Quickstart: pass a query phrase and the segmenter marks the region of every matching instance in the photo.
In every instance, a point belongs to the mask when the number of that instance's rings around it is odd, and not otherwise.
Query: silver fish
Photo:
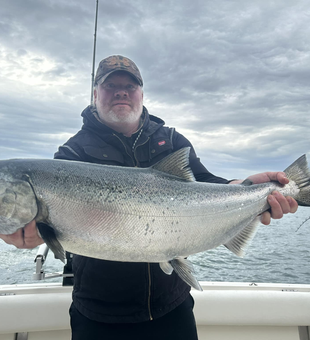
[[[290,180],[289,184],[283,186],[276,182],[254,185],[246,180],[240,185],[215,184],[196,182],[189,166],[189,147],[175,152],[149,168],[132,168],[59,160],[37,160],[21,159],[0,161],[0,233],[5,234],[13,233],[35,218],[42,238],[58,258],[64,258],[64,250],[89,257],[114,261],[137,262],[158,262],[165,274],[171,274],[173,270],[186,282],[194,288],[202,290],[194,275],[191,263],[185,258],[189,255],[217,247],[222,244],[239,256],[243,256],[244,250],[254,235],[259,223],[259,215],[270,208],[267,202],[267,197],[272,191],[277,190],[296,199],[300,205],[310,206],[310,173],[305,154],[284,171]]]

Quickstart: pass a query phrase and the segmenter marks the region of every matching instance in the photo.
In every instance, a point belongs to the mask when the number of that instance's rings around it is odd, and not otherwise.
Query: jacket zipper
[[[146,141],[141,144],[137,145],[133,151],[134,157],[136,164],[136,166],[139,166],[140,164],[136,156],[136,152],[135,152],[137,148],[145,144],[149,141],[150,137],[148,137]]]
[[[148,308],[150,321],[154,320],[153,319],[153,317],[151,311],[151,272],[150,263],[148,263],[148,276],[149,280],[148,293]]]
[[[135,166],[135,159],[128,153],[127,148],[123,141],[120,139],[122,138],[120,138],[115,134],[113,134],[116,138],[120,140],[120,141],[124,147],[125,150],[127,154],[133,162]]]

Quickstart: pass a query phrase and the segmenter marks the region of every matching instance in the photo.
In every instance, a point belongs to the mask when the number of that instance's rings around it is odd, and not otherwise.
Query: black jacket
[[[96,321],[113,323],[140,322],[160,317],[175,308],[186,299],[191,288],[179,278],[174,272],[170,275],[165,274],[156,263],[128,263],[99,260],[76,255],[73,259],[74,284],[73,295],[73,302],[76,308],[85,316]],[[150,115],[144,107],[142,127],[132,137],[127,137],[114,131],[98,121],[94,114],[94,108],[89,106],[82,113],[84,123],[81,130],[61,147],[55,155],[57,159],[75,160],[110,165],[147,167],[157,162],[172,152],[187,146],[191,146],[190,159],[190,165],[195,176],[198,181],[228,183],[226,179],[214,176],[201,163],[189,141],[183,136],[172,129],[164,126],[164,122],[158,118]]]

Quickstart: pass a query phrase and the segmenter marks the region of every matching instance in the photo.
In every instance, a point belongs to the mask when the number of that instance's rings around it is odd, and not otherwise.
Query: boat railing
[[[42,280],[60,277],[65,278],[73,278],[73,273],[71,272],[63,272],[45,273],[43,266],[46,260],[49,251],[49,247],[45,244],[42,244],[39,248],[34,261],[36,264],[36,270],[34,274],[33,275],[33,279],[36,280]],[[71,260],[72,256],[68,252],[67,258],[67,262]]]

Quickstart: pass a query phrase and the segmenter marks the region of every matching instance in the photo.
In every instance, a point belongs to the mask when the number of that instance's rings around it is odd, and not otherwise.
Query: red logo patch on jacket
[[[159,144],[157,145],[161,146],[165,145],[166,142],[165,141],[161,141],[157,143]]]

